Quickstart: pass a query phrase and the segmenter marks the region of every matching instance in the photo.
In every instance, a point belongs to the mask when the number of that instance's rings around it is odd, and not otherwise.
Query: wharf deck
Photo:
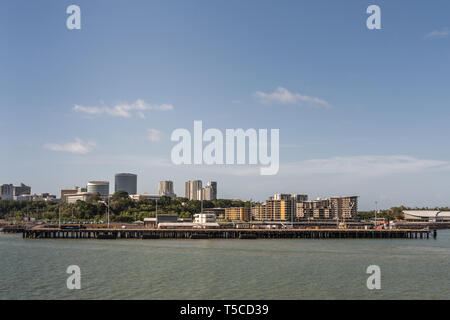
[[[370,229],[318,229],[314,230],[304,229],[76,229],[72,230],[53,228],[36,228],[32,229],[23,230],[23,238],[32,239],[341,239],[350,238],[385,239],[393,238],[416,239],[429,239],[431,233],[435,239],[437,235],[436,231],[407,229],[378,230]]]

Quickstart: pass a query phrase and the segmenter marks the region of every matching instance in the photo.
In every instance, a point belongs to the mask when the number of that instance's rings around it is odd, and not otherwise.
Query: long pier
[[[378,230],[352,229],[318,229],[314,230],[302,229],[196,229],[77,229],[73,230],[49,228],[23,230],[23,238],[30,239],[353,239],[388,239],[393,238],[400,239],[429,239],[431,233],[434,239],[437,235],[436,231],[407,229]]]
[[[25,226],[21,225],[6,225],[1,227],[0,226],[0,231],[4,232],[5,233],[22,233],[27,229]]]

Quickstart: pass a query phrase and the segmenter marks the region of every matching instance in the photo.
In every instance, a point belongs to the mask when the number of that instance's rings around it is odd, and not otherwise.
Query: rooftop
[[[421,217],[425,218],[434,217],[450,217],[450,211],[427,210],[426,210],[404,210],[403,213],[413,216]]]

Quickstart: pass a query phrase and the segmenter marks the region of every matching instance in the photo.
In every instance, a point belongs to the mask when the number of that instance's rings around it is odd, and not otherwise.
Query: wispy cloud
[[[116,117],[130,118],[136,116],[141,118],[145,118],[145,111],[151,111],[149,110],[160,111],[168,111],[173,110],[173,105],[169,104],[147,104],[143,99],[138,99],[137,101],[131,104],[125,103],[116,105],[112,107],[104,106],[100,107],[96,106],[89,106],[75,105],[73,108],[74,111],[84,113],[90,115],[98,115],[105,114]]]
[[[172,162],[169,155],[169,157],[141,154],[125,154],[105,153],[101,154],[97,153],[93,153],[79,159],[73,159],[72,162],[73,164],[89,166],[97,166],[104,167],[108,166],[113,167],[130,167],[130,170],[137,170],[137,168],[168,168],[171,170],[178,168]]]
[[[326,159],[314,159],[297,162],[291,164],[287,164],[284,169],[289,173],[306,175],[304,174],[351,174],[367,176],[378,175],[419,172],[426,170],[439,169],[450,170],[450,163],[445,161],[426,159],[419,159],[414,157],[403,155],[388,155],[386,156],[364,156],[342,157],[334,157]]]
[[[332,106],[326,101],[322,99],[316,97],[304,95],[299,93],[293,93],[286,89],[280,86],[274,92],[270,93],[266,93],[259,91],[254,94],[254,98],[259,102],[264,104],[268,104],[272,103],[289,105],[298,105],[302,106],[304,105],[316,107],[321,107],[328,108]]]
[[[403,155],[388,155],[386,156],[363,156],[335,157],[320,159],[314,159],[285,163],[280,164],[280,170],[278,175],[293,177],[298,176],[325,175],[346,175],[349,177],[368,177],[381,176],[393,174],[412,173],[417,173],[427,171],[450,171],[450,162],[446,161],[427,159],[419,159],[414,157]],[[230,174],[238,176],[255,175],[259,174],[257,166],[247,166],[245,167],[236,167],[230,168]]]
[[[426,38],[445,38],[449,36],[450,34],[450,29],[447,27],[444,28],[440,30],[435,30],[429,33],[424,37]]]
[[[76,138],[74,142],[70,142],[63,144],[48,143],[44,144],[44,148],[49,149],[47,150],[62,152],[67,152],[75,154],[86,154],[90,152],[95,148],[96,144],[96,143],[92,141],[88,141],[86,142],[81,139],[77,138]]]
[[[147,129],[148,132],[147,139],[153,142],[158,142],[160,141],[162,136],[162,132],[156,129]]]

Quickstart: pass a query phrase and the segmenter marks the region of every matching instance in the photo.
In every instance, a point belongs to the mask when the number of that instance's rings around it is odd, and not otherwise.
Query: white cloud
[[[162,132],[156,129],[148,129],[148,134],[147,139],[153,142],[159,142],[161,140]]]
[[[137,101],[131,104],[125,103],[116,105],[113,107],[102,106],[104,107],[75,105],[73,108],[74,111],[79,112],[85,113],[91,115],[107,114],[108,115],[118,117],[130,118],[134,116],[137,116],[141,118],[145,118],[144,112],[152,110],[157,111],[168,111],[173,110],[173,105],[169,104],[147,104],[143,99],[138,99]]]
[[[444,28],[440,30],[435,30],[426,35],[426,38],[445,38],[449,36],[450,34],[450,29],[447,27]]]
[[[299,94],[301,93],[292,93],[285,88],[279,87],[272,93],[266,93],[259,91],[254,94],[254,98],[259,102],[265,104],[273,103],[282,104],[307,105],[317,107],[323,107],[327,108],[331,106],[328,102],[322,99],[315,97]]]
[[[450,170],[450,163],[445,161],[426,159],[418,159],[410,156],[402,155],[389,155],[387,156],[364,156],[342,157],[334,157],[326,159],[314,159],[297,162],[285,165],[280,167],[280,171],[290,174],[308,175],[313,174],[347,174],[363,176],[374,176],[390,174],[420,172],[426,170]]]
[[[404,155],[389,155],[385,156],[364,156],[334,157],[322,159],[314,159],[285,163],[280,163],[280,170],[277,176],[287,176],[291,177],[296,176],[329,175],[345,175],[349,177],[364,177],[383,176],[392,174],[413,173],[428,171],[450,171],[450,162],[446,161],[426,159],[420,159]],[[250,176],[259,174],[257,166],[249,166],[241,167],[235,166],[229,168],[229,174],[237,176]]]
[[[60,144],[48,143],[44,145],[44,148],[49,149],[47,150],[62,152],[67,152],[75,154],[86,154],[90,152],[95,148],[96,144],[96,143],[92,141],[88,141],[86,142],[81,139],[77,138],[76,138],[74,142],[69,142],[64,144]]]

